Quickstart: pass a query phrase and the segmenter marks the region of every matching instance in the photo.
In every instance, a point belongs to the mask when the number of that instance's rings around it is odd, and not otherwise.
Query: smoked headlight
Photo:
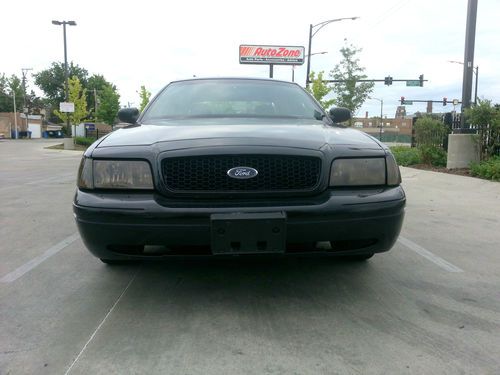
[[[391,154],[387,154],[386,158],[387,170],[387,185],[394,186],[398,186],[401,182],[401,176],[399,168],[393,155]]]
[[[386,181],[386,169],[385,158],[357,158],[355,159],[336,159],[332,164],[330,175],[330,186],[340,187],[341,186],[360,186],[381,185],[385,185]]]
[[[114,189],[153,189],[153,183],[151,169],[147,161],[127,160],[93,160],[89,158],[84,158],[80,166],[80,170],[78,180],[78,186],[81,188],[93,189],[91,188]]]

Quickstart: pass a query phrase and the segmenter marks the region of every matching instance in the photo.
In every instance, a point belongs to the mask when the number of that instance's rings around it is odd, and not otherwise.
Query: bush
[[[420,153],[418,149],[405,146],[392,146],[391,150],[398,164],[402,166],[408,166],[416,164],[422,164]]]
[[[429,165],[436,166],[446,166],[447,162],[447,153],[440,146],[430,145],[422,145],[418,147],[422,162]]]
[[[477,127],[481,160],[488,160],[488,158],[497,154],[500,147],[500,110],[498,105],[492,105],[491,101],[487,100],[479,100],[479,103],[471,108],[466,109],[465,114],[468,121],[473,125]]]
[[[496,156],[484,161],[479,163],[475,163],[471,164],[471,175],[495,181],[500,181],[500,156]]]
[[[75,144],[86,146],[88,147],[89,146],[96,140],[95,138],[83,137],[75,137]]]
[[[415,135],[416,141],[418,146],[442,146],[444,137],[448,134],[448,130],[446,126],[440,121],[436,120],[429,116],[424,116],[426,117],[419,118],[415,124]]]

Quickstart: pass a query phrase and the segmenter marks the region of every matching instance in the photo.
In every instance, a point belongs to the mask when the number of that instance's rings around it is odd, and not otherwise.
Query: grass
[[[500,156],[494,156],[487,160],[483,161],[479,163],[475,163],[471,164],[471,174],[474,176],[494,181],[500,181]]]

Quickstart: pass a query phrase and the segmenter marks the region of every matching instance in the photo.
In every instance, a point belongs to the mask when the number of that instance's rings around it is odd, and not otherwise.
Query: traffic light
[[[445,96],[443,99],[443,106],[446,106],[447,104],[447,99]]]
[[[401,99],[401,105],[403,105],[405,100],[405,97],[403,96],[402,95],[400,101]]]
[[[424,76],[422,73],[419,77],[420,85],[420,87],[423,87],[424,81]]]
[[[392,85],[393,81],[393,78],[390,76],[386,76],[388,77],[385,77],[384,81],[385,85]]]

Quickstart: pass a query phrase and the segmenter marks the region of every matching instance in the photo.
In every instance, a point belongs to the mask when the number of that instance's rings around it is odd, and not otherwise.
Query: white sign
[[[60,112],[72,113],[75,111],[74,108],[74,103],[70,102],[61,102],[60,105]]]
[[[239,58],[241,64],[273,64],[296,65],[301,65],[304,63],[305,51],[303,46],[287,46],[265,45],[240,45],[239,50]]]

